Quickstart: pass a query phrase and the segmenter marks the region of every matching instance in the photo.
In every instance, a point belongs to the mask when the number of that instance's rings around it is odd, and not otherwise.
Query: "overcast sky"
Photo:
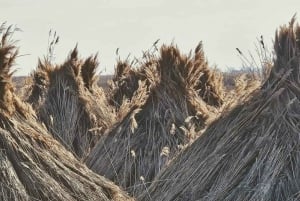
[[[256,38],[263,35],[267,43],[271,46],[275,31],[279,26],[288,22],[293,15],[300,10],[300,0],[264,0],[185,0],[102,0],[88,0],[84,1],[68,0],[0,0],[0,22],[7,21],[8,24],[15,24],[24,31],[15,35],[15,39],[19,39],[20,53],[29,55],[18,58],[16,69],[18,68],[17,75],[28,75],[36,66],[38,57],[42,57],[46,54],[48,35],[50,29],[56,30],[60,37],[60,41],[56,48],[56,62],[64,61],[71,49],[78,43],[80,54],[84,57],[99,51],[100,63],[99,71],[106,69],[107,73],[112,73],[116,62],[115,50],[119,48],[119,54],[125,59],[129,53],[140,58],[142,50],[149,49],[155,40],[160,39],[159,46],[163,43],[170,44],[173,40],[183,52],[187,53],[197,45],[199,41],[203,41],[205,52],[210,64],[215,64],[222,69],[241,66],[241,62],[237,55],[235,48],[239,48],[245,52],[250,51],[255,52],[255,46]]]

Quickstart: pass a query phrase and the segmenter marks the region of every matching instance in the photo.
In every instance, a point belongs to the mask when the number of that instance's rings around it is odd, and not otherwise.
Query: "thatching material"
[[[195,50],[194,60],[192,61],[194,68],[190,68],[189,71],[183,72],[182,76],[188,76],[191,74],[199,75],[199,77],[193,76],[193,80],[186,80],[194,83],[188,83],[190,87],[194,89],[206,104],[216,107],[220,107],[224,103],[223,83],[222,85],[223,79],[221,73],[214,69],[209,68],[203,51],[202,50],[202,45],[201,42]],[[118,60],[115,71],[115,74],[110,85],[110,103],[115,106],[118,110],[124,102],[128,100],[131,101],[131,99],[138,88],[138,84],[139,80],[143,81],[147,79],[145,73],[145,69],[153,64],[156,56],[148,51],[144,53],[143,59],[147,60],[140,62],[142,67],[135,69],[132,64],[134,62],[129,63],[128,59],[124,61]],[[201,74],[196,74],[200,72],[193,72],[195,71],[199,71],[201,68]],[[174,54],[178,54],[178,52]]]
[[[230,86],[231,87],[226,89],[226,94],[222,108],[222,112],[230,111],[233,108],[240,104],[246,103],[250,96],[253,92],[261,87],[263,83],[263,81],[254,77],[250,76],[246,73],[243,73],[239,75],[234,75],[237,76],[233,80],[234,87]]]
[[[202,67],[201,72],[202,73],[199,79],[200,79],[194,87],[198,92],[200,97],[208,104],[215,107],[219,107],[223,104],[224,100],[224,88],[222,82],[223,84],[223,76],[221,76],[220,72],[217,72],[217,69],[213,70],[209,68],[207,62],[203,64],[195,64],[196,66],[199,65],[205,66],[206,67]],[[202,54],[198,54],[195,56],[200,58],[195,58],[195,62],[200,62],[205,61],[204,53],[202,51]]]
[[[276,55],[274,66],[268,79],[259,91],[255,92],[250,100],[243,105],[237,107],[211,125],[206,132],[172,162],[156,179],[145,194],[139,200],[173,201],[202,200],[208,201],[217,200],[251,201],[258,200],[270,201],[293,200],[300,200],[300,139],[299,135],[300,131],[299,123],[300,117],[300,25],[295,26],[293,18],[289,26],[283,26],[276,34],[274,47]]]
[[[101,88],[97,87],[97,80],[95,74],[98,63],[97,56],[92,56],[84,61],[78,59],[77,46],[71,53],[69,58],[64,64],[55,66],[46,60],[43,62],[39,61],[39,64],[36,70],[32,75],[33,82],[29,93],[31,94],[27,101],[32,104],[37,113],[40,120],[45,123],[50,132],[66,146],[70,150],[74,152],[77,156],[82,157],[88,153],[90,149],[98,139],[100,134],[99,130],[103,131],[111,126],[114,120],[114,115],[113,110],[109,106],[103,91]],[[94,135],[97,130],[97,136]]]
[[[194,89],[198,86],[202,76],[212,72],[206,70],[208,67],[205,59],[201,44],[196,49],[194,56],[187,56],[180,53],[177,47],[171,46],[162,46],[160,52],[160,56],[152,55],[148,55],[142,66],[134,72],[138,78],[138,87],[133,94],[130,102],[123,103],[120,108],[120,118],[125,117],[107,133],[105,138],[101,139],[86,160],[87,165],[96,172],[109,178],[132,194],[137,195],[147,187],[152,180],[170,159],[175,156],[182,147],[191,141],[195,137],[187,130],[198,130],[205,127],[207,119],[215,112],[216,108],[209,105],[198,96],[199,92]],[[103,160],[109,161],[106,164],[102,163]],[[214,76],[208,76],[204,79],[209,79]],[[214,83],[217,86],[222,81]]]
[[[131,200],[119,188],[112,183],[94,173],[81,163],[48,133],[46,129],[38,123],[34,112],[29,105],[22,102],[15,96],[12,84],[12,73],[10,73],[11,67],[17,55],[17,49],[9,39],[13,31],[10,26],[6,32],[2,25],[0,28],[0,34],[3,34],[0,46],[0,193],[0,201],[25,201],[42,200],[71,201],[104,200],[102,201],[117,200]]]
[[[95,89],[97,82],[96,70],[99,64],[98,57],[97,53],[96,55],[88,57],[84,62],[81,68],[81,74],[84,85],[92,94],[96,89]]]
[[[123,103],[127,100],[131,101],[132,96],[133,97],[134,93],[138,88],[138,81],[140,80],[140,76],[138,74],[137,70],[135,69],[130,65],[128,60],[124,61],[118,60],[115,70],[115,73],[110,83],[110,87],[109,91],[110,97],[110,104],[114,106],[116,109],[118,111]]]

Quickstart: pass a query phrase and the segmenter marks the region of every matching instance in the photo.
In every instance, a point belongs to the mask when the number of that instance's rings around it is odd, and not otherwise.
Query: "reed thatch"
[[[14,42],[10,40],[11,35],[14,31],[12,27],[6,29],[3,24],[0,28],[1,41],[0,48],[0,193],[0,200],[5,201],[27,201],[42,200],[71,201],[104,200],[102,201],[117,200],[129,200],[131,199],[116,186],[102,177],[95,174],[82,164],[56,140],[55,140],[42,125],[38,123],[35,114],[30,105],[23,102],[15,95],[12,83],[12,77],[11,68],[17,56],[18,52]]]
[[[138,81],[144,81],[147,79],[145,69],[153,64],[156,59],[154,53],[149,51],[144,52],[143,59],[140,63],[141,67],[135,69],[133,66],[134,60],[130,63],[128,59],[124,61],[118,60],[113,78],[110,84],[110,103],[115,106],[118,110],[125,101],[130,101],[139,86]],[[190,69],[181,75],[186,76],[194,73],[196,74],[200,72],[192,72],[201,69],[201,74],[197,74],[200,76],[192,78],[196,80],[190,80],[190,87],[194,89],[205,103],[215,107],[219,107],[223,104],[224,100],[224,90],[222,82],[223,77],[220,72],[215,69],[208,68],[208,64],[205,58],[204,52],[202,50],[202,44],[201,42],[195,50],[194,60],[193,62],[194,68],[190,68]],[[185,57],[191,57],[191,52],[190,55]],[[201,68],[197,68],[198,66],[202,66]],[[155,49],[158,48],[154,45]],[[149,85],[149,81],[147,84]]]
[[[230,88],[225,89],[226,93],[226,94],[222,108],[222,112],[224,113],[229,111],[233,108],[240,104],[246,103],[248,99],[249,99],[251,94],[256,90],[260,88],[264,82],[263,80],[259,79],[255,79],[255,75],[254,77],[248,75],[250,74],[247,73],[241,73],[240,75],[236,75],[236,77],[232,80],[233,84],[233,86],[228,87]]]
[[[112,180],[133,195],[137,195],[148,187],[152,180],[170,159],[174,157],[179,151],[185,145],[196,137],[187,131],[197,131],[205,127],[208,119],[217,111],[216,107],[210,106],[198,95],[202,89],[196,90],[202,81],[207,79],[207,82],[211,82],[211,88],[222,83],[221,79],[216,80],[212,70],[208,70],[208,65],[205,59],[201,43],[196,49],[194,56],[181,54],[177,47],[173,46],[162,46],[160,52],[159,56],[153,54],[145,57],[140,68],[134,71],[131,71],[134,76],[130,80],[138,80],[137,83],[138,88],[132,93],[130,87],[129,92],[133,94],[129,102],[123,102],[119,110],[120,121],[108,132],[104,138],[100,140],[86,160],[87,165],[96,172]],[[211,96],[214,90],[212,89],[205,94],[209,102],[216,103],[220,103],[216,96]],[[109,161],[106,164],[102,163],[103,160]],[[206,78],[201,79],[202,75]]]
[[[91,147],[93,147],[102,132],[111,126],[115,118],[113,110],[109,105],[102,89],[97,86],[97,76],[95,75],[98,64],[97,55],[89,57],[84,61],[78,59],[77,46],[71,53],[69,57],[65,63],[61,65],[53,65],[47,60],[43,61],[39,61],[38,67],[32,75],[32,84],[29,90],[30,95],[27,101],[32,104],[37,113],[40,120],[46,125],[50,132],[66,146],[71,151],[81,158],[88,153]],[[97,136],[95,134],[97,130]]]
[[[116,109],[118,111],[123,103],[127,100],[131,101],[132,96],[133,97],[134,93],[138,88],[138,82],[140,79],[140,77],[136,69],[133,68],[130,64],[128,60],[124,61],[118,60],[115,70],[115,73],[110,83],[109,82],[110,86],[109,92],[110,100],[109,99],[110,104],[114,106]]]
[[[141,195],[140,200],[188,201],[195,200],[215,201],[219,200],[250,201],[259,200],[270,201],[293,200],[300,200],[300,176],[299,172],[300,162],[300,129],[299,125],[300,115],[300,26],[295,24],[294,17],[289,25],[281,27],[275,37],[274,48],[276,56],[273,67],[267,80],[260,89],[252,94],[252,98],[242,105],[238,106],[211,125],[204,134],[174,160],[156,179],[148,189],[147,193]]]

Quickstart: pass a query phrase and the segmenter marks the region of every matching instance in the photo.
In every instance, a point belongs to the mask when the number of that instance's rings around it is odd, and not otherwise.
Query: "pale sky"
[[[140,57],[142,52],[152,46],[153,42],[160,38],[159,46],[164,43],[169,44],[173,41],[177,44],[183,53],[187,53],[197,45],[199,41],[203,41],[205,52],[210,64],[215,64],[218,68],[237,67],[241,66],[241,62],[235,50],[236,46],[244,52],[250,51],[255,52],[254,42],[262,34],[271,48],[275,31],[279,26],[288,22],[297,11],[299,20],[300,0],[206,0],[160,0],[85,0],[0,0],[0,23],[5,21],[9,24],[15,24],[24,31],[14,35],[19,40],[20,54],[30,54],[17,59],[17,75],[28,75],[36,66],[38,57],[43,57],[46,53],[49,29],[56,30],[61,39],[56,48],[56,62],[59,63],[65,60],[71,49],[78,43],[80,55],[86,57],[93,53],[99,52],[100,64],[99,71],[106,69],[106,73],[113,73],[116,60],[115,51],[118,47],[121,58],[126,58],[129,53],[134,56]]]

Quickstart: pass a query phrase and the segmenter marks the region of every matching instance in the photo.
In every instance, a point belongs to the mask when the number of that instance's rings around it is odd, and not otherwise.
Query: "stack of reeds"
[[[78,157],[83,158],[94,145],[99,138],[102,132],[111,126],[114,121],[115,117],[113,110],[109,105],[103,90],[97,86],[97,82],[96,69],[99,63],[96,55],[83,60],[78,58],[77,46],[71,53],[69,57],[65,63],[61,65],[54,65],[47,60],[39,62],[37,69],[32,74],[32,83],[28,90],[29,96],[27,101],[32,104],[37,113],[39,118],[47,127],[50,132],[63,144],[71,151],[75,153]]]
[[[273,67],[268,78],[261,88],[253,93],[247,102],[237,107],[210,125],[205,133],[175,159],[169,165],[156,179],[144,194],[140,196],[140,200],[188,201],[193,200],[232,200],[236,201],[257,200],[271,201],[290,200],[300,200],[300,175],[298,170],[300,166],[300,129],[299,125],[300,117],[300,26],[295,24],[294,17],[289,25],[281,27],[275,36],[274,48],[276,56]]]
[[[130,198],[112,183],[90,171],[86,166],[81,163],[57,141],[53,138],[49,132],[37,121],[36,116],[30,105],[21,101],[14,93],[14,88],[12,84],[12,77],[11,68],[18,54],[18,49],[14,46],[15,42],[10,39],[14,29],[10,27],[6,29],[3,24],[0,28],[1,39],[0,50],[0,193],[0,200],[5,201],[10,201],[55,200],[60,201],[71,200],[79,200],[83,201],[92,200],[117,200],[121,201],[126,200],[130,200]]]
[[[132,96],[133,97],[134,93],[138,88],[138,82],[140,78],[136,69],[134,69],[128,60],[124,61],[118,60],[115,70],[115,73],[110,83],[109,95],[110,99],[109,101],[111,105],[113,105],[116,109],[117,112],[120,108],[123,103],[127,101],[131,101]]]
[[[120,63],[115,76],[123,78],[115,80],[115,83],[122,83],[117,85],[116,91],[120,91],[121,96],[117,96],[117,103],[121,103],[119,107],[119,116],[120,122],[115,124],[98,143],[87,158],[86,162],[89,167],[96,172],[112,180],[133,195],[137,195],[148,187],[153,179],[168,162],[171,159],[180,151],[182,147],[191,142],[195,137],[194,133],[205,127],[209,118],[213,116],[222,102],[222,96],[217,89],[222,86],[222,79],[216,76],[216,72],[210,70],[206,61],[201,43],[195,50],[195,55],[182,55],[175,45],[168,46],[164,45],[160,48],[160,55],[148,54],[140,62],[141,66],[137,69],[133,70],[125,63]],[[107,164],[102,162],[107,160]]]

